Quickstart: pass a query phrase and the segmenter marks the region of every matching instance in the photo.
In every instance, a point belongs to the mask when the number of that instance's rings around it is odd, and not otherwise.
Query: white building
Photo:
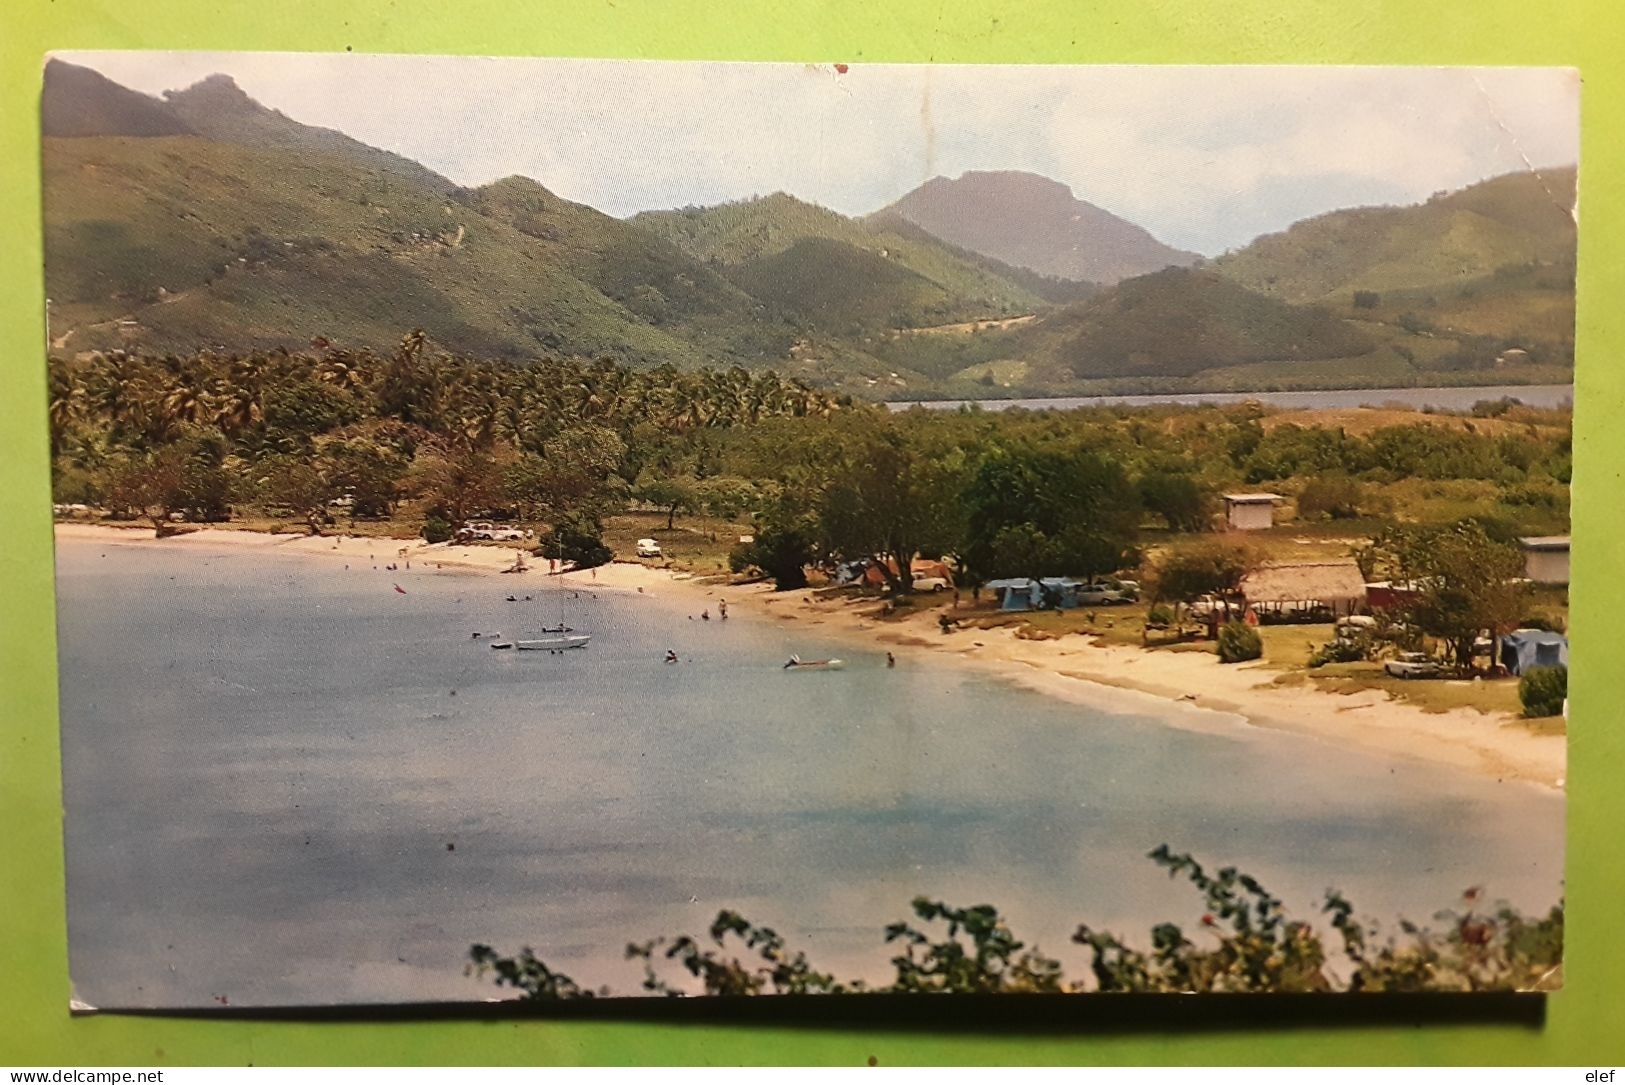
[[[1283,496],[1272,493],[1236,493],[1223,495],[1227,525],[1232,530],[1258,530],[1273,527],[1273,512],[1276,505],[1284,500]]]
[[[1530,580],[1540,584],[1567,585],[1570,581],[1570,537],[1566,536],[1523,537],[1519,541],[1525,557],[1525,574]]]

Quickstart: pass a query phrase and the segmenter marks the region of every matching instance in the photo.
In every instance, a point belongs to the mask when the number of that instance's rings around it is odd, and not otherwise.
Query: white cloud
[[[1562,69],[855,66],[842,75],[829,66],[310,54],[62,53],[149,94],[186,85],[214,71],[228,72],[250,95],[304,122],[328,125],[423,162],[462,183],[477,184],[511,173],[527,174],[563,195],[615,213],[736,198],[782,189],[851,214],[873,211],[933,175],[992,168],[1032,170],[1065,182],[1080,196],[1142,224],[1171,243],[1212,253],[1314,213],[1355,202],[1409,201],[1515,168],[1573,162],[1578,154],[1578,77]]]

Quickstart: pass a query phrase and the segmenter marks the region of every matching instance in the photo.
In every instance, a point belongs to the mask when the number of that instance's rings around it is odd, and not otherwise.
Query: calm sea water
[[[64,541],[57,549],[71,968],[78,998],[105,1007],[326,1003],[489,998],[496,990],[461,973],[469,944],[526,945],[578,979],[636,994],[639,973],[620,958],[626,940],[702,930],[721,906],[783,931],[823,968],[880,979],[888,972],[881,931],[918,894],[1001,906],[1017,931],[1083,973],[1086,958],[1067,938],[1082,918],[1143,937],[1153,921],[1198,918],[1200,901],[1142,857],[1160,842],[1256,873],[1306,917],[1327,886],[1342,887],[1365,913],[1426,918],[1477,883],[1525,908],[1546,908],[1561,896],[1562,797],[1444,768],[1383,760],[1217,718],[1202,730],[1069,704],[930,662],[885,669],[883,654],[822,642],[797,624],[743,615],[703,624],[657,598],[606,593],[564,601],[544,580],[374,568],[289,556]],[[557,656],[491,651],[469,632],[535,628],[561,615],[596,635],[589,649]],[[782,672],[789,653],[843,655],[844,673]],[[546,601],[504,602],[512,589]],[[668,646],[685,662],[661,665]]]
[[[987,410],[1021,409],[1067,409],[1113,405],[1136,406],[1164,406],[1180,404],[1230,404],[1253,401],[1280,407],[1309,409],[1342,408],[1396,404],[1418,409],[1467,410],[1480,401],[1511,397],[1535,407],[1557,407],[1573,404],[1574,390],[1571,384],[1555,385],[1456,387],[1444,388],[1404,388],[1229,393],[1186,393],[1023,399],[953,400],[914,402],[890,402],[885,405],[895,411],[920,406],[932,409],[956,409],[973,403]]]

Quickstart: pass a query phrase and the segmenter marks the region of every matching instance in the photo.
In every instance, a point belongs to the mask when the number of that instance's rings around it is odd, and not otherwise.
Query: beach
[[[618,562],[560,578],[574,587],[637,593],[697,612],[726,601],[731,617],[801,623],[820,636],[893,652],[904,667],[915,658],[954,659],[958,664],[1077,705],[1149,712],[1178,726],[1202,729],[1247,726],[1305,735],[1330,745],[1561,790],[1566,772],[1566,741],[1563,735],[1536,734],[1513,719],[1464,708],[1432,713],[1374,690],[1343,694],[1275,683],[1280,672],[1264,663],[1225,665],[1208,653],[1158,651],[1095,644],[1082,635],[1044,640],[1022,638],[1010,629],[963,629],[944,635],[936,628],[935,611],[880,621],[876,599],[822,598],[812,590],[775,592],[769,583],[729,584],[635,563]],[[391,564],[491,574],[511,568],[519,551],[509,547],[449,544],[335,534],[316,536],[205,528],[157,541],[150,529],[67,523],[56,525],[57,538],[176,549],[250,548],[386,567]],[[526,558],[531,569],[512,578],[526,584],[546,581],[546,559]]]

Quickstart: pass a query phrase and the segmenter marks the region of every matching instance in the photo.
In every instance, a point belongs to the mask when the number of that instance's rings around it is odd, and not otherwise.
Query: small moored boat
[[[797,655],[793,655],[783,666],[783,669],[807,669],[838,670],[843,668],[845,664],[843,660],[836,658],[813,660],[803,660]]]
[[[534,639],[517,640],[513,643],[517,649],[523,651],[558,651],[583,648],[591,641],[591,634],[578,634],[546,637]]]

